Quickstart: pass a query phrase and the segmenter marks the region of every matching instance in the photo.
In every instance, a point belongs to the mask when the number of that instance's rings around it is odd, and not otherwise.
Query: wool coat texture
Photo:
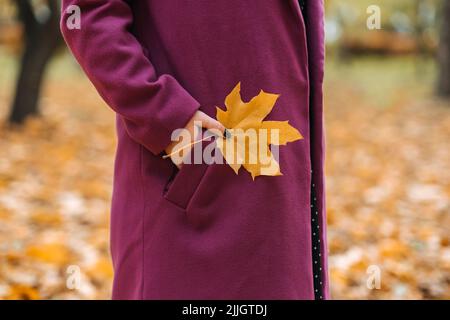
[[[316,210],[319,221],[320,269],[321,289],[325,299],[329,298],[328,288],[324,170],[324,140],[322,90],[324,67],[324,19],[323,0],[309,0],[303,14],[296,0],[62,0],[61,29],[66,42],[81,66],[102,97],[115,112],[118,142],[115,163],[111,213],[110,240],[114,270],[113,299],[314,299],[314,285],[311,217],[312,198],[310,186],[315,185]],[[282,176],[259,176],[253,181],[250,174],[241,168],[238,175],[226,164],[185,164],[179,171],[170,159],[163,159],[164,150],[170,143],[173,130],[184,127],[198,109],[212,117],[216,117],[216,105],[224,110],[224,99],[240,81],[242,101],[248,101],[262,90],[280,95],[273,110],[265,120],[289,121],[305,138],[279,148]]]

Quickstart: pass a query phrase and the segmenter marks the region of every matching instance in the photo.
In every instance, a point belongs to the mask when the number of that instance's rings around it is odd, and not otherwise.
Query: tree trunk
[[[437,92],[440,96],[450,98],[450,0],[445,0],[443,5],[442,12],[442,22],[440,39],[440,43],[438,52],[439,74],[438,82],[437,87]]]
[[[58,0],[48,0],[48,6],[50,11],[50,15],[44,22],[40,22],[35,15],[31,4],[29,0],[16,0],[20,18],[24,26],[25,45],[19,74],[17,82],[16,91],[9,120],[14,123],[22,123],[28,116],[38,114],[38,103],[46,67],[51,57],[61,41],[59,29],[59,13]]]

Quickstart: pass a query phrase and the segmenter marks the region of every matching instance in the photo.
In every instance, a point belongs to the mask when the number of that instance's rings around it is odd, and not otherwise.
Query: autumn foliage
[[[418,78],[415,59],[403,59],[356,61],[351,64],[334,63],[330,58],[327,68],[325,92],[327,142],[327,184],[328,232],[332,296],[336,298],[372,299],[450,298],[450,169],[448,141],[450,134],[450,110],[448,103],[430,99],[434,72],[427,64]],[[114,117],[70,58],[64,56],[53,63],[42,101],[43,118],[29,119],[23,127],[14,129],[4,124],[0,130],[0,299],[109,299],[112,277],[112,268],[109,255],[109,212],[115,144]],[[13,71],[9,64],[3,63],[4,71],[0,76],[0,110],[3,117],[11,97],[9,78]],[[371,265],[381,270],[381,288],[371,290],[366,286]],[[81,270],[79,287],[74,288],[70,270]]]

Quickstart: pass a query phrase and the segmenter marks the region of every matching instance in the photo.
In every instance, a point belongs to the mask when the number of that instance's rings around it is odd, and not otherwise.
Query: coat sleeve
[[[133,13],[126,0],[63,0],[62,7],[61,30],[65,40],[77,60],[102,97],[111,108],[123,118],[129,136],[134,140],[144,146],[154,154],[159,154],[170,144],[172,131],[178,128],[184,128],[200,105],[172,76],[167,74],[157,75],[154,67],[144,53],[142,46],[130,31],[133,21]],[[72,16],[71,6],[78,6],[81,10],[81,29],[70,29],[67,22]]]

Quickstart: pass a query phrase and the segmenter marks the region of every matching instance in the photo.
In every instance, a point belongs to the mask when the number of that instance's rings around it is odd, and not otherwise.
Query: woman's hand
[[[166,154],[170,156],[171,159],[178,168],[181,168],[184,157],[189,153],[193,146],[194,142],[200,139],[202,128],[211,130],[214,129],[220,131],[223,135],[226,129],[220,122],[201,111],[197,111],[187,124],[185,128],[189,133],[189,139],[186,139],[184,134],[182,139],[180,139],[180,136],[168,146],[165,150]],[[192,147],[187,147],[190,145]]]

